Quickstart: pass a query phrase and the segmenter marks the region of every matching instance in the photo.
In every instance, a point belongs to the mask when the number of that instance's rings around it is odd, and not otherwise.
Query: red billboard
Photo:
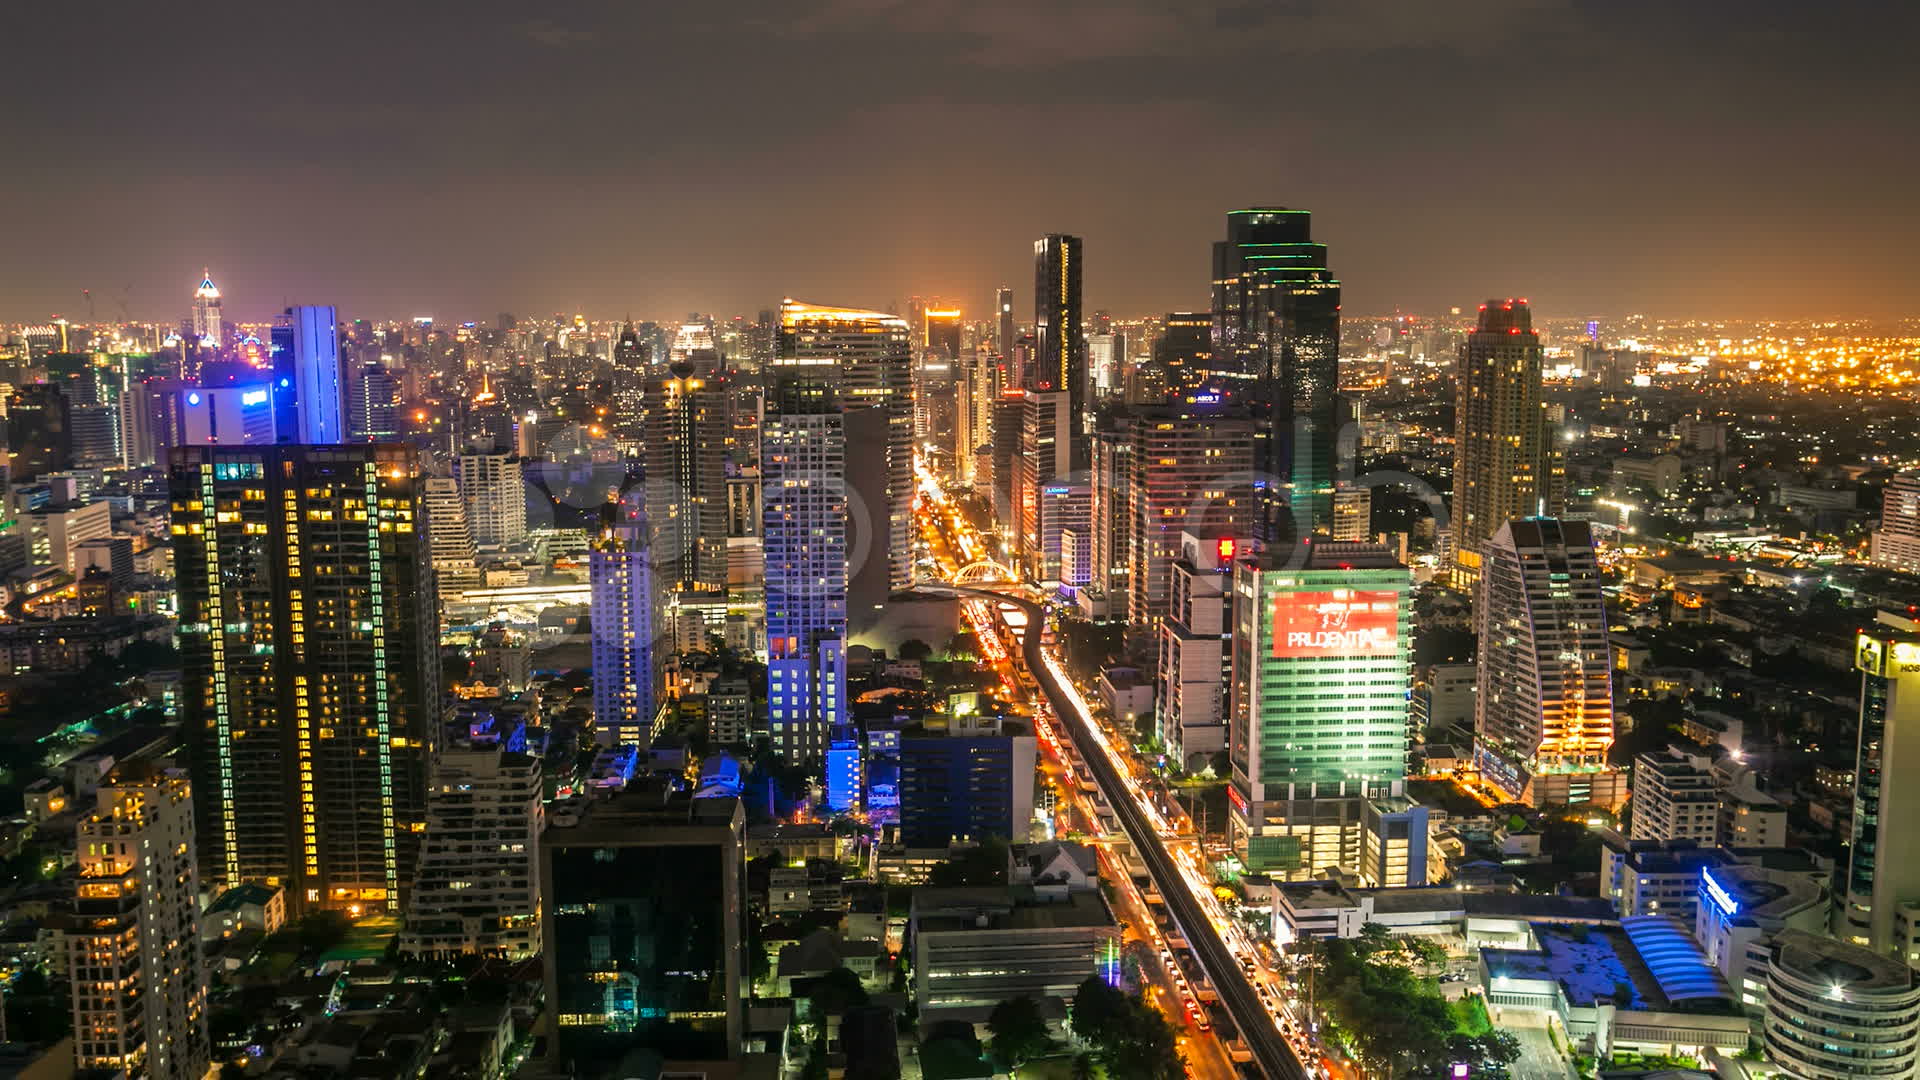
[[[1330,590],[1277,594],[1273,606],[1273,657],[1280,658],[1390,655],[1397,651],[1398,617],[1400,594],[1389,590]]]

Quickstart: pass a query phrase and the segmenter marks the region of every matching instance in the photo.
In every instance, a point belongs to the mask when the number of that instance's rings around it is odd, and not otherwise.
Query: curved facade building
[[[1767,969],[1768,999],[1764,1020],[1764,1034],[1768,1055],[1783,1074],[1801,1080],[1843,1080],[1862,1077],[1911,1077],[1916,1069],[1916,1044],[1920,1042],[1920,990],[1913,971],[1897,960],[1870,950],[1796,930],[1786,930],[1774,939]]]

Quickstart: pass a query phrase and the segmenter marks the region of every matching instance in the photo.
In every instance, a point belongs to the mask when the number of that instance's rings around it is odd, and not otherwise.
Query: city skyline
[[[717,18],[693,11],[592,8],[535,20],[501,7],[452,22],[405,10],[370,16],[294,24],[253,10],[185,22],[138,10],[97,21],[46,8],[20,13],[21,83],[31,104],[0,119],[8,143],[48,150],[2,182],[16,258],[0,269],[0,319],[85,318],[85,288],[101,312],[175,318],[179,277],[210,266],[241,318],[260,318],[303,295],[394,318],[425,310],[744,309],[789,290],[869,306],[904,297],[910,284],[987,303],[996,284],[1020,283],[1032,237],[1060,231],[1087,237],[1089,310],[1192,310],[1217,207],[1266,202],[1312,207],[1340,255],[1350,310],[1445,309],[1492,295],[1528,295],[1543,309],[1614,313],[1671,306],[1724,315],[1893,315],[1920,275],[1905,256],[1916,238],[1900,182],[1916,162],[1911,140],[1887,139],[1920,102],[1896,52],[1917,14],[1858,2],[1825,7],[1821,35],[1784,34],[1785,3],[1747,4],[1736,21],[1693,6],[1680,11],[1485,0],[1443,11],[1398,0],[1374,0],[1330,12],[1126,3],[1095,9],[818,4]],[[147,58],[189,44],[222,62],[203,78],[151,80]],[[1773,252],[1816,244],[1848,256],[1817,279],[1782,274]],[[177,117],[205,113],[211,97],[218,135],[182,146]],[[61,56],[87,54],[93,78],[62,79]],[[1283,100],[1291,117],[1282,136],[1259,124]],[[1061,133],[1044,156],[1029,156],[1040,132]],[[1073,41],[1067,61],[1039,45]],[[100,153],[138,167],[99,169]],[[1501,245],[1477,242],[1498,221]],[[286,231],[304,233],[292,259]]]

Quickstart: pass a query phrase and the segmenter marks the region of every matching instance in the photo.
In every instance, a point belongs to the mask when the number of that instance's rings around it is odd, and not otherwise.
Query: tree
[[[810,1006],[816,1018],[843,1014],[848,1007],[867,1004],[868,995],[857,974],[844,967],[837,967],[816,978],[811,985],[808,996]]]
[[[1076,1036],[1098,1049],[1112,1042],[1125,1023],[1127,999],[1125,994],[1096,975],[1085,979],[1076,990],[1072,1005],[1070,1026]]]
[[[352,925],[347,915],[337,910],[320,910],[303,917],[298,926],[299,941],[304,951],[317,953],[329,950],[344,940]]]
[[[1036,998],[1024,995],[1002,1001],[994,1007],[988,1018],[987,1027],[992,1037],[991,1049],[995,1056],[1011,1067],[1044,1055],[1052,1046],[1053,1042],[1048,1033],[1047,1024]]]
[[[1083,1052],[1074,1056],[1072,1063],[1071,1080],[1095,1080],[1095,1069],[1093,1057],[1090,1053]]]
[[[957,853],[948,862],[935,865],[929,874],[929,883],[936,887],[948,888],[953,887],[999,885],[1006,883],[1008,856],[1008,843],[1004,838],[990,837],[977,846]]]
[[[916,638],[904,641],[898,649],[899,659],[904,660],[923,661],[929,659],[932,655],[932,647],[925,641]]]

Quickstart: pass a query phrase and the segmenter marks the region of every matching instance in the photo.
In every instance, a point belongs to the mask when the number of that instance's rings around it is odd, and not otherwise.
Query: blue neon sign
[[[1703,870],[1701,876],[1702,890],[1720,910],[1724,916],[1732,916],[1738,912],[1739,904],[1710,874]]]

